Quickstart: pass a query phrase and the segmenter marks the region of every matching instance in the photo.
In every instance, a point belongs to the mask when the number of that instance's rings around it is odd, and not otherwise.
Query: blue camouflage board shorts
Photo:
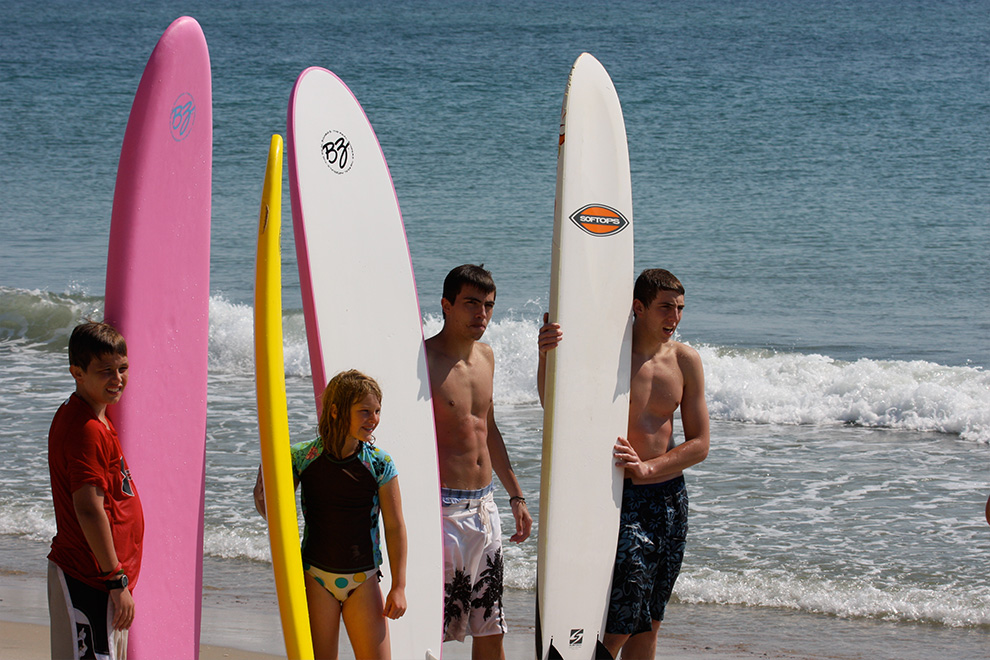
[[[684,478],[680,477],[658,484],[634,485],[629,479],[624,482],[619,534],[606,627],[606,633],[631,635],[651,631],[653,621],[662,621],[666,605],[670,597],[682,564],[688,527],[688,498]]]

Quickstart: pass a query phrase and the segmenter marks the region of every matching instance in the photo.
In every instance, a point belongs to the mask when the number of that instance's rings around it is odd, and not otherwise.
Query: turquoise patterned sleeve
[[[377,481],[378,486],[381,487],[397,476],[397,469],[391,456],[384,450],[378,447],[374,447],[368,446],[369,454],[368,466]]]
[[[313,440],[297,443],[290,446],[290,450],[292,465],[293,477],[298,482],[302,473],[310,463],[318,457],[322,451],[322,444],[319,437]]]

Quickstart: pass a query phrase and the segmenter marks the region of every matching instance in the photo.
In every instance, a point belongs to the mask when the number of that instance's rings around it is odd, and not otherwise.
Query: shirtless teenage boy
[[[530,535],[532,520],[494,418],[493,403],[494,356],[490,346],[480,341],[492,317],[496,292],[491,274],[479,266],[465,265],[453,269],[445,279],[441,304],[445,322],[440,332],[425,342],[436,426],[442,488],[445,568],[444,641],[473,637],[472,659],[505,659],[502,643],[507,628],[502,610],[503,566],[500,523],[492,492],[492,470],[508,492],[516,529],[510,540],[519,543]]]
[[[625,469],[619,538],[604,643],[613,656],[629,660],[655,659],[657,634],[683,558],[687,528],[688,502],[682,471],[706,459],[709,449],[709,418],[704,391],[704,374],[699,354],[692,348],[673,339],[684,309],[684,288],[674,275],[663,269],[648,269],[639,276],[634,287],[630,405],[627,438],[618,438],[614,448],[615,464]],[[547,353],[564,338],[560,324],[545,322],[539,336],[538,385],[542,402]],[[675,447],[673,440],[673,416],[679,406],[685,441]],[[622,540],[633,536],[649,538],[648,548]]]

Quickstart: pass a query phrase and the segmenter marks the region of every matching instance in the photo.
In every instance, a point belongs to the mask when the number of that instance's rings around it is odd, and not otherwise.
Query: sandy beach
[[[749,660],[755,658],[778,658],[784,660],[945,660],[974,660],[990,657],[990,631],[978,629],[959,630],[937,625],[908,624],[805,614],[785,609],[703,605],[671,602],[656,658],[674,660]],[[285,657],[274,593],[258,596],[224,586],[210,586],[225,581],[217,577],[218,561],[206,560],[203,615],[200,659],[207,660],[234,658],[253,660]],[[43,574],[40,570],[11,570],[0,574],[0,658],[14,660],[49,659],[48,616]],[[506,657],[511,660],[523,660],[533,658],[534,638],[532,591],[508,590],[505,597],[510,632],[506,637]],[[443,649],[444,660],[469,660],[470,644],[446,643]],[[355,660],[346,641],[342,635],[340,659]]]
[[[285,657],[274,597],[270,599],[249,598],[227,593],[220,597],[218,591],[208,589],[204,593],[203,625],[200,655],[202,660],[229,658],[256,660]],[[49,658],[48,617],[43,576],[18,573],[0,575],[0,657],[12,660],[37,660]],[[794,655],[780,648],[778,653],[772,654],[740,644],[733,648],[728,643],[696,643],[676,631],[679,626],[670,626],[664,649],[657,657],[675,660],[695,660],[714,657],[723,660],[741,660],[757,657],[800,658],[825,657],[804,654]],[[506,657],[513,659],[532,658],[534,646],[533,622],[509,616],[510,632],[506,638]],[[507,611],[518,613],[532,609],[526,602],[531,594],[527,592],[509,591],[506,601]],[[470,644],[448,643],[442,648],[445,660],[467,660],[470,656]],[[341,660],[355,660],[346,639],[342,638]]]

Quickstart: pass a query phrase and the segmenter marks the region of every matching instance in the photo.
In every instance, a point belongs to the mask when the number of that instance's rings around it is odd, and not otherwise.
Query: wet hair
[[[451,270],[444,280],[442,297],[453,304],[457,296],[465,285],[474,287],[487,294],[496,292],[496,287],[491,272],[484,269],[483,265],[464,264]]]
[[[657,268],[644,270],[635,281],[633,296],[635,300],[639,300],[644,306],[649,307],[660,291],[672,291],[684,296],[685,291],[681,282],[670,272],[664,269]]]
[[[349,432],[351,407],[369,394],[375,395],[380,403],[382,399],[381,389],[375,380],[359,371],[353,369],[336,374],[326,386],[322,396],[322,404],[318,427],[319,436],[323,441],[325,449],[337,460],[345,457],[341,455]],[[338,414],[334,417],[331,411],[335,408]]]
[[[124,338],[115,328],[106,323],[100,322],[87,321],[76,326],[71,333],[68,346],[69,364],[87,370],[92,360],[108,355],[127,356],[127,347]]]

